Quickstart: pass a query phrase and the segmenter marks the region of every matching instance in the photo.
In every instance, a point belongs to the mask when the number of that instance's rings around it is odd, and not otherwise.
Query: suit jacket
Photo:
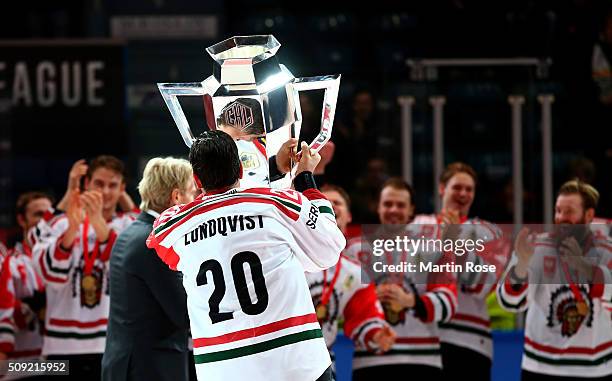
[[[189,324],[185,292],[183,287],[181,274],[171,270],[161,260],[153,250],[147,248],[145,241],[151,231],[154,217],[144,212],[138,216],[137,220],[120,234],[112,250],[110,261],[110,310],[105,351],[102,363],[102,379],[110,381],[133,380],[160,380],[182,381],[188,379],[188,330]]]

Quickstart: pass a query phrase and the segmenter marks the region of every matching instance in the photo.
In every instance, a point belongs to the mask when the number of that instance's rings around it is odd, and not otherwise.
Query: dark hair
[[[124,163],[119,159],[114,156],[108,155],[100,155],[93,159],[89,165],[86,176],[90,179],[95,171],[100,168],[105,168],[114,171],[122,176],[122,180],[125,184],[127,176]]]
[[[237,99],[223,108],[217,119],[217,125],[229,128],[234,128],[243,133],[249,135],[261,135],[265,133],[261,104],[257,100],[249,98],[237,98]]]
[[[334,191],[338,193],[344,200],[347,205],[347,208],[350,209],[351,203],[350,197],[346,191],[346,190],[341,187],[337,185],[327,183],[322,186],[321,186],[320,190],[321,192]]]
[[[469,165],[465,163],[461,162],[453,162],[447,166],[441,175],[439,180],[441,184],[446,184],[452,177],[458,173],[465,173],[469,175],[473,180],[475,185],[477,182],[477,175],[474,169]]]
[[[577,179],[566,182],[562,185],[559,190],[558,195],[579,194],[583,202],[583,207],[585,211],[589,209],[596,209],[600,196],[598,191],[592,186],[588,184]]]
[[[403,178],[397,177],[391,177],[384,182],[380,190],[379,195],[385,188],[390,187],[399,190],[405,190],[409,193],[410,197],[410,202],[413,206],[415,202],[414,196],[415,198],[414,190],[412,186],[406,182]]]
[[[16,215],[25,215],[26,211],[28,205],[31,201],[43,198],[48,199],[53,204],[53,198],[45,193],[36,191],[32,191],[21,194],[18,198],[16,204]]]
[[[209,191],[214,190],[218,190],[232,186],[240,177],[240,161],[236,144],[232,138],[226,133],[219,130],[210,130],[202,133],[193,143],[190,149],[189,158],[194,174],[200,179],[203,189]]]

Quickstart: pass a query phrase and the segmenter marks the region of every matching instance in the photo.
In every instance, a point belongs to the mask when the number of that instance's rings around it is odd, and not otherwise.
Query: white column
[[[405,181],[412,185],[413,178],[412,141],[412,107],[414,103],[414,97],[410,96],[400,96],[397,100],[401,110],[401,148],[402,170],[402,175]]]
[[[438,196],[437,192],[439,179],[442,173],[444,166],[444,150],[443,137],[444,133],[443,128],[443,109],[446,99],[444,96],[431,96],[429,101],[433,108],[433,148],[434,192],[434,205],[436,214],[441,208],[441,201]]]
[[[513,222],[515,230],[519,228],[523,223],[524,214],[523,209],[523,176],[522,139],[522,106],[525,100],[524,96],[518,95],[512,95],[507,98],[512,110],[511,116],[512,132],[512,158],[513,168],[512,172],[513,186]]]
[[[538,95],[538,101],[541,106],[541,118],[542,140],[542,157],[543,201],[544,204],[543,209],[544,216],[543,220],[545,224],[552,224],[553,220],[553,208],[554,204],[553,191],[553,174],[552,151],[552,123],[551,106],[554,101],[554,96],[550,94]]]

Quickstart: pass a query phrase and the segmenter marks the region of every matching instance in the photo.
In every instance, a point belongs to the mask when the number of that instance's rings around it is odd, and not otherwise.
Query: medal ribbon
[[[565,277],[568,282],[573,295],[578,303],[584,303],[584,299],[582,294],[579,289],[576,283],[573,282],[572,279],[571,275],[569,271],[567,263],[563,262],[562,265],[563,272]]]
[[[83,271],[84,275],[90,275],[93,269],[94,263],[99,253],[99,243],[96,241],[94,248],[91,254],[89,252],[88,241],[88,237],[89,221],[87,216],[86,216],[83,223],[83,233],[82,237],[83,249],[84,253],[83,254],[85,265]]]
[[[337,264],[335,273],[330,284],[327,286],[327,270],[324,270],[323,273],[324,280],[323,281],[323,288],[322,293],[321,300],[319,304],[323,306],[327,306],[336,282],[339,276],[341,267],[341,258]]]
[[[578,304],[579,303],[585,303],[584,298],[578,287],[576,283],[573,282],[567,263],[564,260],[562,263],[562,267],[564,275],[569,284],[571,290]],[[586,241],[583,249],[585,254],[589,250],[592,244],[592,237],[593,236],[589,235]]]

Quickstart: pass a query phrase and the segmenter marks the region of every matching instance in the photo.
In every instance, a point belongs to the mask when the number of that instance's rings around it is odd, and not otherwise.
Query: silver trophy
[[[286,187],[291,182],[291,173],[276,181],[270,181],[267,159],[275,155],[283,144],[290,138],[299,138],[302,119],[299,97],[300,91],[325,89],[323,104],[320,131],[309,147],[317,152],[330,140],[340,81],[340,75],[333,75],[296,78],[284,65],[279,63],[275,55],[281,44],[271,35],[254,35],[252,36],[234,36],[205,49],[216,62],[213,68],[213,74],[201,82],[187,83],[158,83],[158,87],[186,145],[190,148],[194,140],[194,136],[179,102],[178,96],[202,96],[204,102],[207,124],[210,129],[222,129],[228,132],[237,140],[248,142],[259,143],[260,151],[265,150],[265,163],[252,161],[258,159],[240,145],[238,146],[243,166],[247,172],[252,169],[265,170],[265,175],[259,178],[259,186],[270,186],[276,188]]]

